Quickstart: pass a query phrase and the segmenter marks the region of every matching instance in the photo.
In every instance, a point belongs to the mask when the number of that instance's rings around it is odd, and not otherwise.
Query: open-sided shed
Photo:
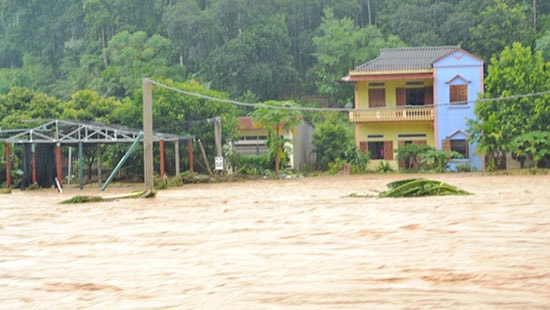
[[[90,143],[110,144],[115,143],[133,143],[141,141],[143,133],[142,131],[122,126],[85,121],[47,120],[39,125],[32,128],[9,130],[0,130],[0,138],[5,144],[6,168],[6,186],[11,188],[11,145],[23,144],[25,150],[24,169],[24,186],[36,183],[43,187],[49,187],[55,184],[56,179],[61,185],[63,181],[62,160],[62,145],[79,146],[79,165],[82,165],[82,152],[83,144]],[[177,175],[180,170],[179,143],[188,143],[189,149],[189,169],[193,171],[193,162],[192,147],[193,137],[159,133],[153,133],[153,141],[159,143],[160,149],[160,175],[164,176],[164,142],[173,142],[175,147],[175,170]],[[79,181],[82,189],[82,168],[81,166]]]

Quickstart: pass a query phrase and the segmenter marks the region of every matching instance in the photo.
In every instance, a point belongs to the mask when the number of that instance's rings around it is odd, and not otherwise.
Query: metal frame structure
[[[46,120],[41,124],[32,128],[9,130],[0,130],[0,141],[4,142],[6,146],[6,177],[7,185],[11,186],[10,167],[10,144],[56,144],[56,157],[58,158],[57,175],[60,182],[62,181],[61,160],[61,145],[78,145],[80,150],[84,143],[132,143],[143,137],[143,131],[122,126],[106,124],[88,121],[72,121],[55,119],[57,120]],[[190,170],[193,171],[193,157],[192,153],[194,137],[190,136],[180,136],[172,134],[158,133],[152,132],[150,146],[152,152],[152,141],[160,143],[161,157],[160,175],[164,176],[164,142],[172,142],[175,144],[176,168],[177,173],[179,173],[179,141],[187,141],[189,146],[190,166]],[[33,159],[33,169],[34,167],[34,157]],[[146,144],[144,139],[143,143]]]
[[[42,124],[31,129],[0,130],[0,139],[7,143],[23,144],[28,143],[55,143],[66,144],[89,143],[132,143],[138,137],[140,130],[133,129],[122,126],[111,125],[95,122],[78,121],[56,120],[50,120]],[[168,142],[172,141],[193,140],[193,137],[185,137],[171,134],[153,133],[153,141],[157,142],[161,140]]]

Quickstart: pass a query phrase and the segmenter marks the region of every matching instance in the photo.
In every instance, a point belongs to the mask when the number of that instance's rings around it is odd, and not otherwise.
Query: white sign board
[[[215,170],[224,170],[224,168],[223,157],[219,156],[218,156],[216,157],[215,158]]]

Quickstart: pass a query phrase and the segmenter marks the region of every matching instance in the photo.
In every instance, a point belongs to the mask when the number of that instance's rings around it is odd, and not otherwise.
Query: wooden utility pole
[[[154,169],[153,164],[153,122],[152,99],[152,81],[148,78],[143,78],[143,128],[144,136],[143,140],[144,148],[144,174],[145,192],[152,192],[154,187],[153,174]]]

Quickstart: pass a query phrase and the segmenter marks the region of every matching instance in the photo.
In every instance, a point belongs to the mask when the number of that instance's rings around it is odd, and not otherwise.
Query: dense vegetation
[[[520,0],[439,1],[435,0],[277,0],[269,1],[247,0],[56,0],[31,1],[7,0],[0,2],[0,128],[20,128],[22,120],[48,118],[91,120],[137,127],[141,125],[141,78],[147,76],[177,88],[221,98],[252,102],[293,100],[297,105],[343,107],[353,95],[350,85],[334,84],[351,68],[377,56],[380,48],[399,46],[459,45],[490,62],[487,97],[550,90],[549,66],[550,54],[550,1]],[[208,118],[223,116],[225,139],[234,138],[234,117],[239,114],[249,114],[249,110],[155,88],[155,130],[199,136],[208,147],[213,147],[213,135]],[[480,133],[490,129],[472,124],[472,133],[486,151],[522,149],[531,150],[529,137],[513,140],[533,130],[548,131],[548,97],[540,97],[537,102],[530,101],[540,117],[531,119],[538,124],[521,127],[523,119],[518,119],[508,125],[515,130],[508,131],[498,123],[507,121],[499,116],[515,114],[513,110],[499,111],[488,104],[478,108],[479,120],[496,120],[483,123],[506,132],[497,146]],[[514,86],[524,72],[516,71],[502,92],[497,85],[502,75],[508,75],[508,53],[523,48],[527,52],[516,56],[536,60],[540,83],[535,87]],[[323,165],[343,157],[346,150],[319,150]],[[327,124],[323,130],[348,137],[338,126],[347,126],[337,120],[332,128]],[[324,115],[306,115],[313,123],[326,121]],[[530,151],[523,151],[517,156],[526,156]]]

